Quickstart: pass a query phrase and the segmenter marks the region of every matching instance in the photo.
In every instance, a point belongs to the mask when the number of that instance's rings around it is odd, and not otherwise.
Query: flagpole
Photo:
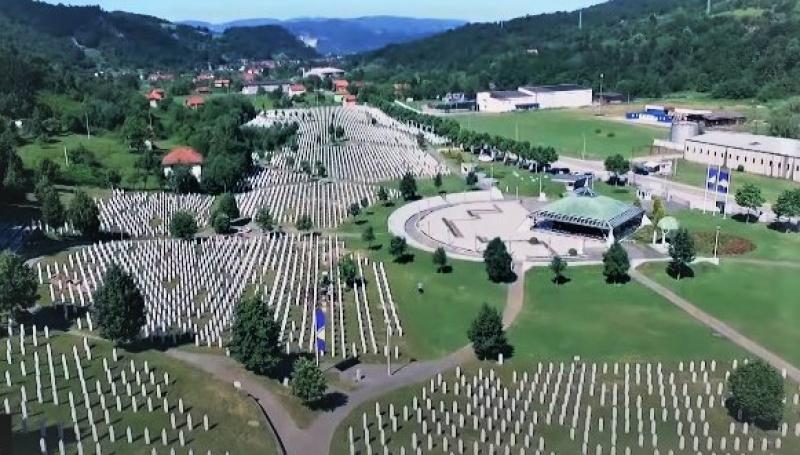
[[[718,165],[717,172],[715,188],[714,197],[714,204],[715,210],[717,207],[718,198],[719,192],[719,186],[721,169],[721,165],[722,164]]]
[[[317,325],[317,309],[315,305],[313,313],[314,315],[313,319],[314,335],[314,343],[313,343],[315,354],[315,359],[317,367],[319,367],[320,359],[319,360],[318,331],[319,329]]]
[[[707,197],[708,191],[709,182],[710,174],[710,165],[707,165],[706,180],[705,178],[704,185],[704,196],[703,198],[702,211],[704,215],[706,212]]]
[[[729,195],[732,185],[732,173],[729,168],[727,184],[725,195],[725,205],[723,213],[723,219],[726,219],[728,207],[728,199]]]

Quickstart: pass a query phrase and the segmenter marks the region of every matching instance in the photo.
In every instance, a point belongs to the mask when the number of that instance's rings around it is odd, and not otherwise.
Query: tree
[[[312,403],[321,399],[324,395],[327,389],[327,380],[322,370],[316,364],[313,360],[306,358],[300,358],[294,363],[291,382],[292,393],[306,403]]]
[[[620,182],[619,181],[619,176],[626,173],[630,170],[630,162],[626,159],[620,154],[616,154],[606,158],[604,162],[605,168],[608,171],[614,174],[616,183]]]
[[[357,218],[361,212],[361,208],[359,204],[355,202],[348,207],[348,212],[352,217]]]
[[[748,214],[746,222],[749,222],[750,214],[755,211],[766,202],[759,187],[751,183],[745,183],[742,187],[737,190],[735,194],[735,199],[737,204],[748,209]]]
[[[565,281],[563,274],[566,269],[568,265],[566,260],[557,255],[551,260],[550,266],[549,266],[554,275],[554,282],[559,285]]]
[[[7,316],[11,314],[18,309],[32,307],[36,301],[38,285],[33,270],[28,266],[20,256],[8,251],[0,252],[0,314]]]
[[[223,213],[228,216],[230,220],[234,220],[239,218],[241,216],[236,199],[231,193],[225,193],[218,197],[215,213]]]
[[[181,211],[176,211],[173,215],[170,222],[170,233],[172,237],[185,240],[191,240],[197,232],[198,228],[197,224],[193,215],[187,212]]]
[[[627,282],[629,278],[628,273],[630,266],[629,256],[627,252],[618,241],[615,241],[609,249],[603,255],[603,273],[607,282],[616,284]]]
[[[397,261],[404,257],[407,251],[407,242],[405,238],[398,236],[396,236],[391,239],[389,247],[389,252],[395,259]]]
[[[377,195],[378,198],[385,206],[388,201],[389,197],[389,195],[387,191],[384,186],[380,186],[378,190]]]
[[[411,172],[406,172],[402,178],[400,184],[399,189],[404,199],[408,201],[416,198],[417,188],[416,180],[414,176]]]
[[[311,176],[312,170],[311,166],[309,162],[310,161],[304,160],[303,159],[300,163],[300,168],[302,173],[304,173]]]
[[[369,200],[367,197],[363,197],[360,201],[361,207],[365,210],[369,207],[370,203],[369,204]]]
[[[315,165],[316,173],[318,178],[326,178],[327,176],[327,170],[323,162],[319,161],[316,161]]]
[[[267,207],[261,207],[257,213],[256,218],[256,222],[262,230],[267,231],[272,231],[274,227],[274,219],[269,208]]]
[[[441,273],[447,266],[448,259],[447,258],[446,251],[441,246],[434,251],[433,258],[433,262],[436,267],[437,273]]]
[[[66,212],[58,193],[54,188],[48,185],[42,193],[41,210],[43,220],[52,228],[58,228],[64,225],[66,218]]]
[[[190,169],[184,166],[179,166],[174,168],[168,179],[168,186],[174,193],[183,194],[198,193],[200,190],[200,186],[195,176],[191,173]]]
[[[146,321],[147,312],[144,299],[133,278],[117,265],[113,264],[105,273],[103,283],[93,294],[94,302],[93,310],[102,336],[119,344],[132,341],[137,338]]]
[[[472,344],[474,351],[479,360],[493,359],[497,359],[500,353],[507,353],[510,347],[508,343],[503,329],[501,317],[498,311],[484,303],[477,317],[472,323],[468,333],[468,337]]]
[[[674,235],[669,248],[669,252],[671,259],[668,269],[672,273],[680,280],[682,276],[692,273],[689,264],[695,260],[696,252],[694,241],[686,228],[680,228]]]
[[[217,212],[212,218],[212,227],[217,234],[224,234],[229,232],[231,228],[231,221],[227,214],[221,212]]]
[[[483,255],[485,263],[486,270],[490,280],[494,282],[504,282],[509,280],[513,277],[512,264],[512,257],[508,252],[506,246],[500,238],[495,238],[488,243]]]
[[[257,296],[242,298],[236,306],[230,345],[231,355],[246,367],[245,368],[258,374],[270,374],[281,360],[282,350],[280,339],[280,326],[274,318],[272,310]]]
[[[362,240],[367,243],[368,247],[372,248],[372,243],[374,242],[376,238],[373,227],[369,224],[365,229],[362,234]]]
[[[437,173],[434,178],[433,182],[437,190],[437,192],[441,191],[441,188],[443,184],[443,178],[441,172],[437,172]]]
[[[339,272],[343,280],[347,285],[348,287],[352,288],[355,284],[358,278],[358,268],[351,254],[344,257],[339,261],[338,266]]]
[[[783,402],[784,392],[784,382],[778,371],[760,359],[737,368],[731,375],[728,381],[728,385],[731,395],[728,405],[735,412],[741,416],[741,420],[759,425],[766,429],[775,429],[782,419],[784,408]]]
[[[478,180],[477,174],[473,171],[471,171],[467,174],[466,178],[466,182],[467,186],[472,187],[473,187],[477,184]]]
[[[652,214],[652,220],[653,224],[657,226],[661,219],[663,219],[667,214],[662,200],[658,197],[653,197]]]
[[[310,216],[306,214],[302,214],[298,219],[296,223],[296,228],[301,231],[310,231],[313,227],[313,222]]]
[[[800,216],[800,189],[786,189],[778,197],[775,203],[773,204],[772,209],[778,219],[785,219]]]
[[[100,230],[100,225],[99,210],[95,202],[84,191],[78,191],[70,204],[68,211],[68,217],[71,224],[83,235],[90,238],[96,238]]]

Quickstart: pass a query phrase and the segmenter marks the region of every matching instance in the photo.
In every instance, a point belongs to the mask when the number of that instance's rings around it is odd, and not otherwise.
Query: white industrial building
[[[274,92],[280,89],[285,93],[289,92],[292,83],[288,81],[266,81],[264,82],[248,84],[243,87],[241,93],[244,95],[257,95],[260,89],[268,93]]]
[[[535,86],[524,86],[512,91],[497,91],[481,92],[477,94],[477,103],[479,111],[491,113],[500,113],[524,110],[532,110],[558,108],[569,108],[591,106],[593,93],[592,89],[572,84],[561,84],[559,85]]]
[[[333,67],[316,67],[307,70],[303,69],[303,78],[307,78],[311,76],[315,76],[322,79],[327,78],[336,78],[345,76],[345,71],[341,69]]]
[[[684,155],[686,160],[714,166],[726,167],[730,169],[741,169],[746,172],[800,182],[800,140],[782,138],[759,135],[725,132],[711,132],[685,139],[684,146]]]

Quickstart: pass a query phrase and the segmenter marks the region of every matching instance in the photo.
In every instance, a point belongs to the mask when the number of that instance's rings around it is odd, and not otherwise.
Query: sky
[[[573,10],[600,2],[600,0],[382,0],[155,0],[45,0],[51,3],[62,3],[76,5],[99,5],[107,10],[120,10],[151,15],[174,21],[185,20],[201,20],[215,23],[247,18],[272,18],[283,19],[299,17],[334,17],[341,18],[376,15],[389,15],[419,17],[463,19],[473,22],[492,21],[557,10]]]

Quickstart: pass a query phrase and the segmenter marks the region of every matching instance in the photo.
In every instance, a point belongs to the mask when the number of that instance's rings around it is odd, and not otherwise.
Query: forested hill
[[[576,82],[600,88],[600,74],[604,74],[605,88],[634,95],[653,96],[684,90],[710,92],[719,97],[740,98],[756,96],[767,99],[800,92],[800,0],[714,0],[711,15],[706,15],[706,0],[612,0],[583,10],[583,26],[580,30],[578,12],[536,15],[498,23],[472,24],[429,38],[407,44],[395,45],[357,57],[355,61],[373,79],[392,77],[394,81],[411,83],[413,97],[429,97],[451,91],[472,92],[489,88],[514,88],[522,84]]]
[[[49,60],[86,66],[98,64],[116,68],[144,68],[189,67],[209,62],[218,63],[243,57],[262,58],[284,55],[293,58],[303,58],[314,56],[315,52],[279,26],[251,28],[246,35],[239,29],[231,29],[219,38],[213,38],[207,30],[168,22],[158,18],[122,12],[107,12],[96,6],[72,6],[56,5],[30,0],[3,0],[0,9],[0,43],[10,44],[27,53],[43,57]]]

